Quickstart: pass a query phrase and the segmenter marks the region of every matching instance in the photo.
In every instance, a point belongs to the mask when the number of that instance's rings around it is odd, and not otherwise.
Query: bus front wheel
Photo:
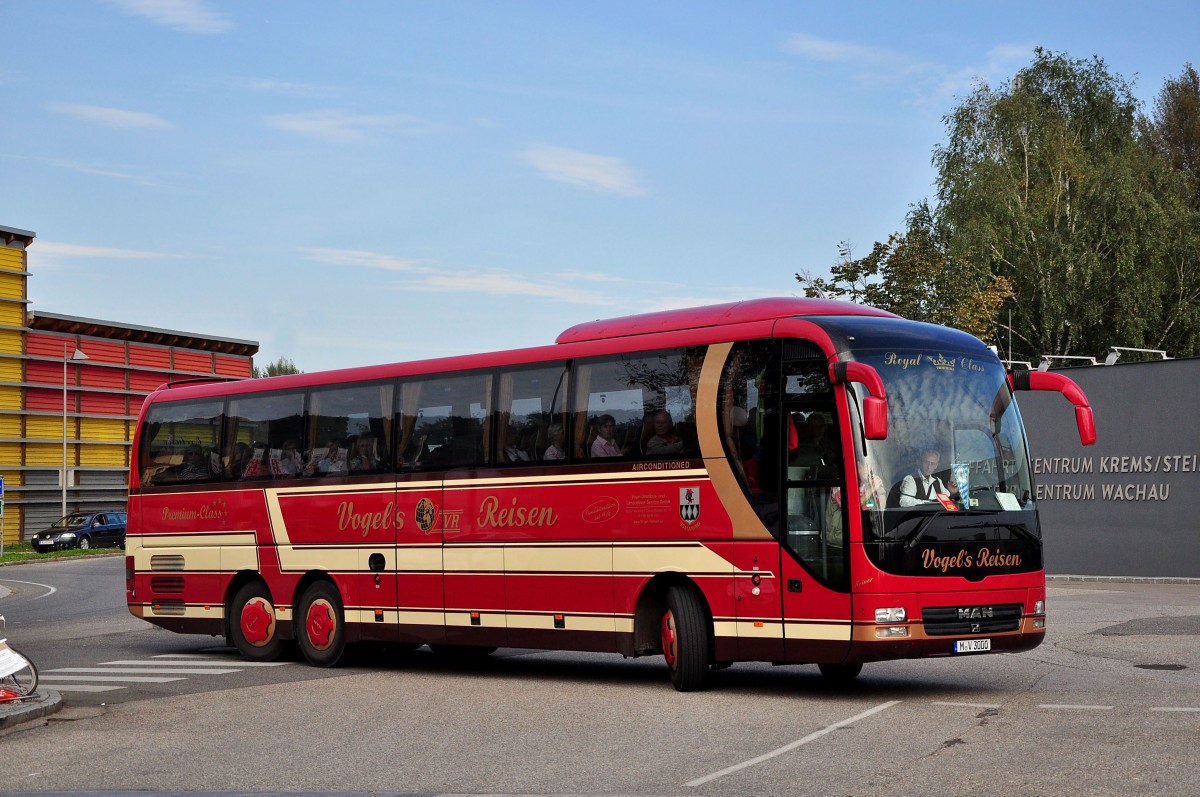
[[[700,598],[695,591],[682,587],[670,587],[666,597],[666,610],[661,619],[661,643],[671,680],[676,689],[683,692],[701,690],[706,685],[710,669],[708,652],[709,646],[707,618]]]
[[[302,653],[310,664],[321,667],[334,667],[344,653],[346,637],[343,604],[338,591],[334,585],[324,580],[313,584],[303,593],[296,616],[297,636]]]
[[[863,665],[860,663],[848,665],[834,664],[819,664],[818,666],[821,673],[828,681],[834,684],[843,685],[849,684],[855,680],[861,672]]]
[[[269,590],[262,581],[255,581],[242,586],[235,595],[231,603],[229,612],[230,636],[234,645],[243,657],[252,661],[272,661],[279,657],[284,643],[278,632],[274,608]]]

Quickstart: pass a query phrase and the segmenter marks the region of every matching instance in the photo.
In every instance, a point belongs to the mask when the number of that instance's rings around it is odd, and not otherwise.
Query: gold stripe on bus
[[[784,628],[782,623],[777,620],[773,621],[757,620],[739,620],[731,624],[734,631],[728,635],[740,638],[779,639],[784,638]]]
[[[508,629],[527,630],[558,630],[617,633],[617,618],[610,616],[573,615],[568,613],[562,613],[563,628],[556,628],[555,623],[556,618],[554,614],[538,615],[508,615],[507,624]]]
[[[784,634],[788,639],[799,639],[833,641],[850,641],[852,634],[852,623],[824,622],[799,622],[792,620],[786,620]]]
[[[200,532],[179,534],[145,535],[127,537],[127,553],[132,548],[148,548],[187,547],[191,548],[233,546],[255,546],[257,541],[255,532],[250,530],[224,532]]]
[[[462,546],[454,545],[443,548],[443,568],[447,575],[466,572],[487,573],[501,575],[504,570],[504,551],[502,546]]]
[[[505,571],[571,573],[579,572],[590,573],[611,573],[613,569],[613,560],[614,556],[612,546],[596,547],[574,547],[566,550],[551,548],[514,546],[505,548],[504,557]]]
[[[669,460],[630,463],[631,467],[643,467],[648,469],[616,472],[574,474],[530,475],[519,477],[497,477],[456,480],[436,483],[445,489],[459,491],[486,487],[490,489],[514,489],[536,484],[540,487],[585,483],[600,486],[640,481],[707,480],[708,470],[704,468],[670,468],[654,469],[658,465],[667,465]]]
[[[507,616],[501,611],[489,612],[457,609],[453,610],[448,608],[445,612],[445,627],[468,627],[502,629],[507,627]]]
[[[142,605],[143,611],[142,617],[164,617],[208,620],[221,619],[225,617],[224,605],[219,603],[207,605],[175,604],[163,602],[154,602]]]
[[[675,546],[659,547],[652,543],[613,546],[613,572],[619,574],[635,574],[665,572],[681,572],[693,575],[733,575],[736,569],[729,561],[699,543],[693,543],[684,547]]]

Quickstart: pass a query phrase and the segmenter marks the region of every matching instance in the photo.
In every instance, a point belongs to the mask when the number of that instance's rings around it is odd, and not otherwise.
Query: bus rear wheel
[[[230,605],[229,615],[230,636],[233,643],[243,657],[252,661],[272,661],[278,658],[283,649],[284,642],[278,633],[275,612],[270,593],[265,584],[258,580],[242,586],[235,595]]]
[[[297,636],[302,653],[310,664],[320,667],[334,667],[344,654],[346,635],[343,605],[338,591],[334,585],[324,580],[310,586],[303,594],[296,614]]]
[[[706,615],[701,600],[695,591],[682,587],[670,587],[666,597],[667,608],[661,619],[661,643],[671,680],[677,690],[682,692],[702,690],[705,686],[709,675],[709,637]]]

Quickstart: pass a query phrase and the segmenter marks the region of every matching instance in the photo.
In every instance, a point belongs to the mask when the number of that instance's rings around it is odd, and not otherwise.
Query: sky
[[[902,226],[910,205],[933,196],[932,149],[945,141],[944,117],[981,81],[998,88],[1029,62],[1038,46],[1079,59],[1099,55],[1149,109],[1165,80],[1200,62],[1200,4],[1193,2],[751,2],[469,2],[290,0],[0,0],[0,225],[35,232],[28,254],[30,309],[258,342],[260,367],[283,356],[307,371],[548,344],[574,323],[649,311],[802,293],[796,272],[826,277],[844,240],[861,256]]]

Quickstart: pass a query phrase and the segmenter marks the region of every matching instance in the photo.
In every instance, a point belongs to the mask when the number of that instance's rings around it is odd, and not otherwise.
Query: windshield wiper
[[[953,514],[947,511],[943,510],[925,514],[915,528],[905,536],[903,541],[905,548],[912,549],[921,538],[932,520],[936,517]]]
[[[953,525],[946,528],[951,529],[982,528],[994,528],[998,529],[1002,528],[1007,530],[1030,541],[1039,542],[1040,538],[1032,532],[1027,529],[1023,524],[996,522],[992,521],[982,520],[978,522]]]

